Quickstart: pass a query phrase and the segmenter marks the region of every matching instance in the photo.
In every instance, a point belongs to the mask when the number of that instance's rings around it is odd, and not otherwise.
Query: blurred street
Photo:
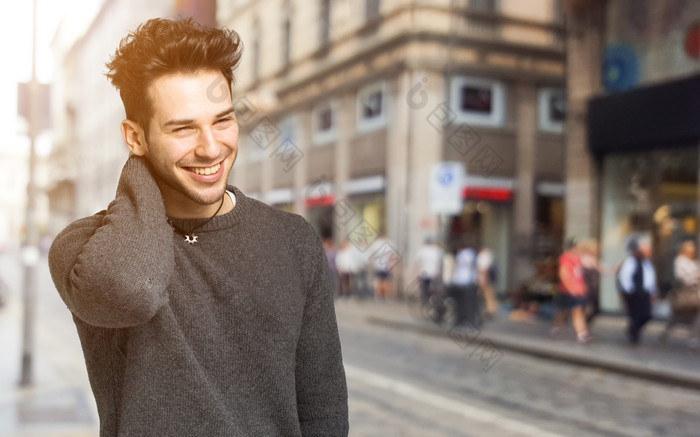
[[[412,317],[405,303],[379,302],[350,299],[337,299],[336,304],[350,397],[351,436],[544,436],[567,435],[644,436],[660,435],[695,436],[700,419],[696,413],[700,392],[622,375],[591,367],[567,364],[557,359],[537,358],[500,347],[501,356],[486,370],[478,353],[444,335],[448,331]],[[25,389],[18,388],[20,356],[21,299],[21,267],[10,251],[0,256],[0,274],[11,290],[7,305],[0,311],[0,349],[2,356],[0,411],[0,436],[97,436],[98,421],[75,328],[67,310],[51,284],[44,257],[38,269],[39,287],[35,385]],[[663,347],[657,344],[658,322],[647,329],[647,341],[634,351],[625,344],[618,330],[621,320],[614,317],[602,318],[595,332],[598,342],[588,346],[577,346],[563,331],[561,339],[549,340],[545,336],[547,324],[539,322],[507,322],[507,315],[502,311],[497,322],[485,325],[484,332],[500,346],[506,337],[525,345],[539,342],[557,350],[592,355],[597,359],[609,358],[619,363],[638,359],[640,365],[668,369],[700,379],[695,363],[699,354],[684,347],[678,336]]]
[[[22,269],[17,252],[8,250],[0,254],[0,279],[5,282],[10,292],[5,306],[0,309],[0,417],[0,436],[72,437],[93,436],[98,435],[98,420],[94,399],[90,390],[87,374],[77,333],[69,313],[55,289],[49,275],[46,257],[43,256],[37,269],[37,301],[34,356],[33,363],[33,385],[25,388],[19,387],[21,358],[22,290]]]
[[[696,436],[700,418],[696,413],[700,392],[628,377],[593,368],[582,367],[505,351],[501,359],[487,371],[483,371],[479,358],[468,348],[464,349],[449,338],[438,338],[411,331],[386,328],[367,322],[367,316],[387,319],[410,318],[404,305],[379,302],[361,302],[342,300],[336,302],[351,400],[350,405],[351,435],[358,436],[540,436],[549,435],[644,436],[661,435]],[[659,360],[664,352],[656,350]],[[572,344],[579,349],[589,348]]]

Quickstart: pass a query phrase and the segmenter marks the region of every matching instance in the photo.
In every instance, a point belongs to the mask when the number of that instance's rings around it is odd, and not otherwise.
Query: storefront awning
[[[697,146],[700,142],[700,73],[687,78],[657,85],[638,88],[628,91],[590,99],[588,106],[588,144],[592,154],[600,156],[606,153],[647,150],[671,147]]]

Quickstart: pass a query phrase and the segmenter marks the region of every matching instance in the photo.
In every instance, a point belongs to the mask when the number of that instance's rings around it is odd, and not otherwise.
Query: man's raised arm
[[[56,237],[49,252],[49,266],[53,281],[61,297],[71,311],[82,320],[94,326],[117,328],[141,324],[149,321],[168,299],[166,291],[174,266],[172,231],[166,220],[165,210],[160,191],[143,158],[131,155],[122,169],[115,200],[110,203],[106,211],[79,220],[71,224]]]

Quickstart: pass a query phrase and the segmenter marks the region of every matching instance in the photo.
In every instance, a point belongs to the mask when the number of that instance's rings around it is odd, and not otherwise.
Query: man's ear
[[[131,152],[130,155],[143,156],[146,154],[147,146],[143,129],[139,124],[129,119],[124,119],[121,124],[121,132],[126,143]]]

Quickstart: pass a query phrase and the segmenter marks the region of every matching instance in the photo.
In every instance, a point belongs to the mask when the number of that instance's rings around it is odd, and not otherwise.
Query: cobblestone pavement
[[[508,352],[488,371],[484,371],[477,354],[447,338],[440,338],[382,328],[365,322],[362,305],[386,305],[372,302],[337,301],[336,305],[350,393],[351,436],[457,436],[490,435],[498,436],[527,435],[658,436],[696,436],[700,427],[700,417],[697,413],[700,402],[700,392],[653,383],[595,369],[569,365]]]

